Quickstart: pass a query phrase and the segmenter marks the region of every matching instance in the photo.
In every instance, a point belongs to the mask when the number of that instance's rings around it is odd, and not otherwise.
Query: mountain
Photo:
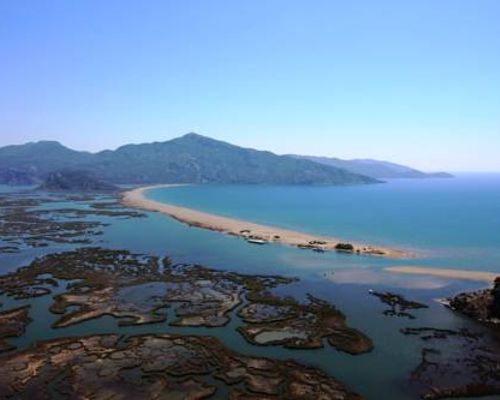
[[[86,171],[105,181],[115,183],[215,183],[280,184],[355,184],[378,183],[376,179],[335,167],[320,164],[312,161],[277,155],[270,152],[244,148],[196,134],[190,133],[178,138],[163,142],[125,145],[113,151],[108,150],[97,153],[81,152],[69,149],[57,142],[40,142],[0,148],[0,178],[3,171],[12,168],[28,174],[37,179],[45,179],[52,171],[79,170]]]
[[[75,151],[68,148],[55,141],[41,141],[37,142],[32,142],[21,145],[13,145],[0,148],[0,176],[8,170],[14,170],[20,173],[25,173],[37,178],[44,177],[48,173],[61,168],[74,168],[82,164],[90,162],[94,158],[91,153]]]
[[[369,176],[376,179],[405,178],[450,178],[454,176],[445,172],[427,173],[402,165],[390,162],[370,159],[358,159],[346,160],[330,157],[305,156],[297,155],[289,155],[292,157],[299,159],[303,159],[338,168],[342,168],[351,172]]]
[[[85,171],[61,170],[63,171],[58,171],[50,172],[43,183],[37,188],[41,190],[52,191],[103,192],[115,191],[119,189],[113,185],[96,178],[92,174]]]

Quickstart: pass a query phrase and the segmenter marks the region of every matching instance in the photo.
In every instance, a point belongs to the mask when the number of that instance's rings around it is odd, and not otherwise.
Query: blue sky
[[[0,2],[0,145],[52,138],[76,149],[98,150],[132,142],[162,141],[192,131],[245,146],[274,151],[344,157],[380,158],[408,164],[427,170],[500,171],[500,0],[331,1],[255,0],[250,1],[186,0],[181,1],[71,0],[4,0]]]

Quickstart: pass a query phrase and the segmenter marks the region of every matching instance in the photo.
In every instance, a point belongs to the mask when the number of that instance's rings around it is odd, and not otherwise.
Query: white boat
[[[434,299],[436,302],[452,310],[456,310],[455,309],[451,304],[450,300],[447,298],[437,298],[439,299]]]

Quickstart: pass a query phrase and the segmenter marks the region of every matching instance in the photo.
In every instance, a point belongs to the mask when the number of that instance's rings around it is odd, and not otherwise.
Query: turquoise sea
[[[500,184],[500,174],[464,174],[452,179],[407,179],[391,180],[384,184],[355,186],[269,186],[234,185],[230,186],[204,185],[157,189],[148,192],[148,197],[156,200],[265,224],[289,228],[295,230],[378,244],[410,248],[429,257],[443,259],[443,265],[451,268],[500,270]]]
[[[248,344],[233,328],[241,324],[235,315],[228,326],[221,328],[174,328],[164,324],[119,328],[115,319],[106,317],[58,330],[49,328],[55,317],[46,311],[51,299],[47,297],[26,301],[33,305],[32,314],[37,316],[23,337],[12,341],[22,348],[30,345],[33,341],[52,337],[113,332],[133,334],[147,332],[172,332],[215,335],[231,349],[245,353],[280,358],[290,358],[319,367],[346,383],[369,400],[408,400],[418,398],[416,388],[409,384],[410,373],[420,363],[420,351],[425,345],[419,338],[401,335],[400,328],[430,326],[449,329],[465,327],[480,331],[483,327],[446,309],[434,300],[462,291],[483,287],[485,283],[386,273],[382,271],[385,266],[405,264],[494,271],[500,273],[500,175],[459,175],[456,179],[394,180],[385,184],[347,187],[255,186],[216,186],[202,185],[150,190],[146,195],[152,199],[261,223],[343,238],[412,248],[419,254],[418,258],[400,261],[374,257],[312,252],[278,245],[254,246],[240,239],[184,225],[160,214],[150,212],[145,219],[115,220],[103,232],[101,245],[157,255],[170,255],[174,261],[204,264],[214,268],[259,274],[278,274],[299,277],[301,281],[285,289],[300,297],[310,293],[333,302],[346,314],[348,323],[368,334],[374,340],[375,350],[369,354],[352,356],[327,348],[315,350],[288,350],[277,347],[259,347]],[[368,289],[389,290],[428,304],[430,308],[415,311],[416,319],[393,318],[381,314],[386,307],[368,293]],[[26,251],[20,254],[0,256],[1,274],[27,263],[36,255],[70,248],[63,246]],[[6,309],[14,301],[0,296],[0,300]]]

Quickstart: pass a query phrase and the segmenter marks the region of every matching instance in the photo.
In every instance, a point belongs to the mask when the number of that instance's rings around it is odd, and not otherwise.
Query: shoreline
[[[476,281],[492,283],[496,277],[500,276],[500,273],[466,270],[465,270],[425,267],[411,266],[394,266],[385,268],[384,271],[395,273],[411,274],[418,275],[427,275],[445,278]]]
[[[336,248],[339,243],[347,243],[336,238],[305,233],[246,221],[195,210],[190,208],[172,205],[149,199],[145,196],[145,192],[151,189],[163,187],[178,187],[186,184],[163,184],[136,188],[123,192],[121,196],[121,203],[126,206],[164,214],[178,221],[194,227],[215,231],[253,241],[258,244],[269,243],[279,244],[319,251],[343,251]],[[361,243],[349,242],[353,247],[352,251],[344,251],[346,253],[381,256],[391,258],[406,258],[412,256],[409,252],[393,248],[378,246],[372,246]]]

